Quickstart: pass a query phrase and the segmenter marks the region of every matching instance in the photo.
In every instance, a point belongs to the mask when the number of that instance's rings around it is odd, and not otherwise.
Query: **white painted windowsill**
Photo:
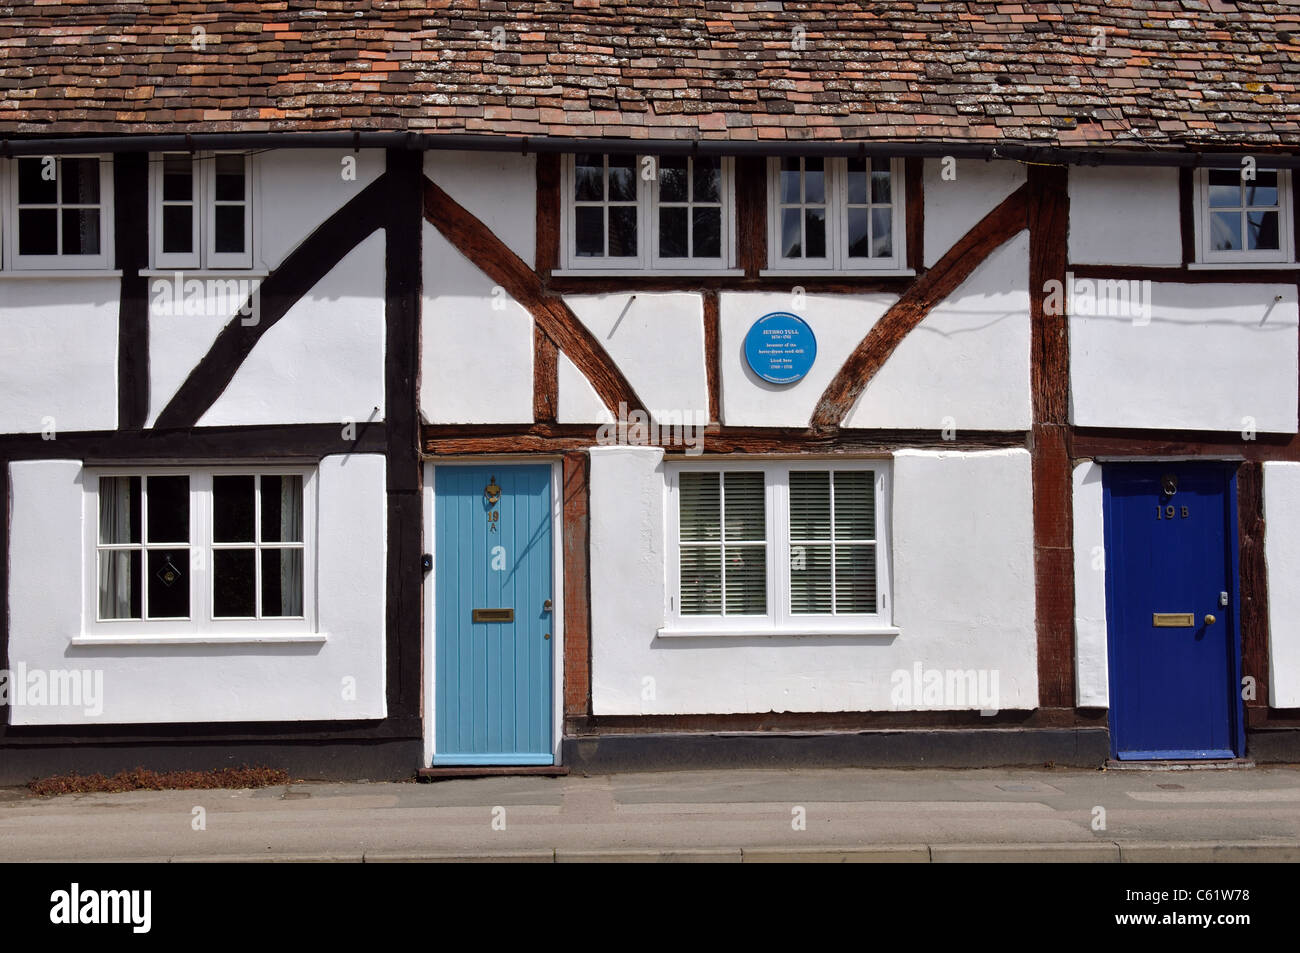
[[[760,277],[784,277],[788,278],[811,277],[828,277],[854,279],[884,277],[916,277],[916,270],[907,268],[870,270],[852,269],[815,269],[776,268],[760,270]]]
[[[243,278],[247,279],[268,277],[271,271],[265,269],[214,269],[176,267],[172,268],[149,268],[140,270],[139,274],[144,277],[158,277],[171,278],[178,274],[186,279],[195,278]]]
[[[9,269],[0,271],[0,280],[7,279],[44,279],[61,278],[94,279],[120,278],[123,274],[122,270],[106,269]]]
[[[744,638],[767,637],[779,638],[788,637],[830,637],[897,636],[902,632],[898,627],[883,625],[860,625],[839,627],[807,626],[777,629],[754,626],[745,628],[721,629],[674,627],[665,627],[658,630],[656,636],[662,638]]]
[[[743,269],[681,269],[673,270],[645,269],[556,269],[551,272],[552,277],[563,278],[593,278],[597,277],[630,278],[696,277],[700,278],[713,277],[743,277],[745,273]]]
[[[1295,271],[1300,270],[1300,263],[1293,261],[1264,262],[1258,261],[1243,261],[1237,262],[1223,261],[1221,262],[1192,262],[1187,264],[1188,270],[1266,270]]]
[[[327,633],[303,633],[299,634],[245,634],[219,635],[215,634],[191,635],[118,636],[105,635],[79,635],[70,640],[73,646],[206,645],[327,643],[328,637]]]

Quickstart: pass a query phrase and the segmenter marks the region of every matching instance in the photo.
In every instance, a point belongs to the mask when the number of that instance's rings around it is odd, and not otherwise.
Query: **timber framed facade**
[[[0,473],[6,496],[0,781],[56,772],[273,763],[300,775],[337,777],[742,764],[983,764],[1300,758],[1300,607],[1288,582],[1300,552],[1300,288],[1297,120],[1266,97],[1227,103],[1236,120],[1266,110],[1269,128],[1205,132],[1192,111],[1171,141],[1137,149],[1114,128],[1019,135],[942,112],[943,122],[870,136],[852,123],[819,135],[802,95],[839,96],[824,77],[792,89],[781,139],[741,136],[765,114],[737,104],[683,134],[674,108],[650,109],[672,136],[619,135],[545,105],[475,101],[468,126],[430,106],[439,123],[341,127],[324,111],[279,125],[223,116],[224,132],[163,112],[145,119],[0,117],[0,349]],[[796,380],[773,384],[750,355],[752,329],[773,315],[796,319],[816,345]],[[421,78],[404,91],[356,88],[356,108],[407,110]],[[1297,68],[1291,42],[1268,35],[1270,80],[1281,90]],[[654,68],[611,54],[639,94],[688,67]],[[498,85],[525,84],[527,49],[499,61]],[[754,11],[754,29],[777,36],[794,22]],[[422,52],[451,43],[400,22]],[[269,19],[254,43],[297,43]],[[1286,27],[1288,16],[1256,3],[1262,23]],[[721,50],[715,28],[676,24]],[[1095,67],[1100,98],[1118,67]],[[1042,87],[1033,103],[1060,102],[1061,89]],[[617,131],[633,110],[605,105]]]

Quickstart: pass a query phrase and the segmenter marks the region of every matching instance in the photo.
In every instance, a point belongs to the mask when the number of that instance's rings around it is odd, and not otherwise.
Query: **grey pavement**
[[[986,860],[1035,861],[1300,861],[1300,766],[1210,771],[1094,771],[1051,769],[882,770],[878,769],[727,770],[553,778],[503,777],[419,783],[301,783],[265,789],[68,795],[39,800],[22,789],[0,789],[0,861],[281,861],[516,860],[747,861],[788,860],[923,862]]]

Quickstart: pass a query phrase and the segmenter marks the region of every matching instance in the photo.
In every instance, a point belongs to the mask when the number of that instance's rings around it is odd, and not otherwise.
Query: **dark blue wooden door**
[[[1178,463],[1104,466],[1104,477],[1111,742],[1113,757],[1124,760],[1231,758],[1240,753],[1241,706],[1237,685],[1239,664],[1235,559],[1236,519],[1234,474],[1228,466]]]
[[[552,727],[552,512],[550,467],[545,465],[493,466],[440,466],[435,469],[435,765],[553,764]]]

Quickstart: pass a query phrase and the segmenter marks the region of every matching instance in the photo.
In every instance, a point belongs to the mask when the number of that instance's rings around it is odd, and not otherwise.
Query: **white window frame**
[[[666,275],[677,274],[742,274],[736,267],[736,233],[734,188],[734,159],[722,156],[720,201],[722,220],[720,256],[716,258],[664,258],[659,256],[659,191],[658,156],[636,155],[635,160],[638,255],[613,258],[578,256],[576,252],[575,193],[575,155],[566,153],[563,157],[561,184],[561,275],[597,275],[617,272]],[[648,167],[653,173],[647,178],[644,173]]]
[[[53,255],[19,255],[19,185],[18,162],[22,159],[42,160],[43,156],[22,156],[0,161],[0,193],[3,197],[3,265],[6,270],[21,271],[110,271],[114,260],[113,159],[109,153],[71,153],[53,155],[59,169],[64,159],[98,159],[100,200],[97,206],[100,212],[100,253],[96,255],[57,254]],[[56,184],[56,210],[64,208],[61,187]],[[61,232],[62,216],[56,212]]]
[[[196,639],[242,641],[317,634],[316,568],[318,556],[316,535],[317,471],[313,466],[244,465],[224,467],[161,466],[157,467],[98,467],[85,470],[84,567],[83,639],[98,641],[188,642]],[[186,570],[190,587],[190,617],[186,619],[100,619],[98,585],[99,477],[186,476],[190,478],[190,543],[184,544],[190,551],[190,562]],[[299,475],[303,482],[303,617],[223,618],[213,617],[213,550],[263,548],[261,543],[214,544],[212,538],[213,516],[213,476],[269,476]],[[141,518],[143,538],[148,505],[146,500]],[[260,492],[254,519],[260,528]],[[142,558],[142,572],[147,574],[147,560]],[[201,559],[195,561],[195,551],[201,552]],[[161,544],[149,548],[167,548]],[[264,548],[277,548],[273,543]]]
[[[150,217],[151,225],[150,258],[151,270],[181,268],[216,271],[225,270],[247,270],[253,268],[255,231],[254,222],[257,207],[255,180],[256,164],[248,153],[232,151],[192,153],[150,153]],[[194,250],[190,253],[167,253],[163,251],[163,179],[164,155],[189,155],[192,171],[194,216],[192,222]],[[215,209],[218,204],[241,204],[245,207],[244,224],[244,253],[215,253]],[[215,197],[215,158],[219,155],[240,155],[244,161],[245,193],[243,203],[218,203]]]
[[[1213,212],[1209,205],[1209,168],[1198,168],[1194,170],[1193,209],[1195,237],[1195,264],[1202,266],[1289,266],[1297,260],[1295,252],[1291,169],[1266,170],[1278,172],[1279,246],[1276,250],[1243,249],[1232,251],[1210,249],[1211,219]],[[1214,170],[1240,173],[1239,167]]]
[[[888,458],[765,460],[721,458],[672,463],[666,467],[665,506],[665,625],[657,634],[662,637],[841,635],[890,635],[899,633],[892,623],[890,524],[892,460]],[[681,615],[680,608],[680,474],[689,471],[717,472],[756,471],[764,472],[767,567],[767,611],[766,615],[726,616]],[[797,614],[790,611],[789,472],[794,471],[875,471],[877,613]]]
[[[826,257],[787,260],[781,257],[781,190],[780,185],[781,157],[771,157],[768,161],[767,223],[768,233],[768,265],[762,274],[843,275],[911,275],[916,273],[906,265],[906,196],[904,159],[890,158],[893,256],[887,258],[850,257],[848,253],[848,157],[825,157],[826,231]]]

